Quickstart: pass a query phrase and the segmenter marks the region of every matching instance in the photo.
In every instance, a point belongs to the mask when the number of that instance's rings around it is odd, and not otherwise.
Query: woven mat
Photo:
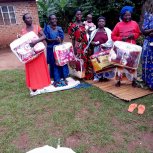
[[[95,86],[101,89],[102,90],[112,94],[113,95],[121,99],[126,101],[130,101],[134,99],[140,98],[142,97],[153,93],[153,91],[143,89],[135,87],[136,88],[132,87],[131,83],[128,83],[124,84],[126,83],[121,84],[120,88],[115,86],[115,82],[114,80],[99,82],[94,82],[91,80],[87,81],[86,81],[86,82]]]

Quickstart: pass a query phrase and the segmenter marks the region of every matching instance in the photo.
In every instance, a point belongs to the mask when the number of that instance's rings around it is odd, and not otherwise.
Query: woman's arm
[[[74,49],[74,53],[76,56],[77,52],[75,45],[75,38],[72,39],[72,44]]]
[[[153,34],[153,29],[149,29],[143,30],[142,28],[142,32],[145,36],[149,36],[152,32]]]
[[[39,34],[39,39],[35,40],[30,43],[30,46],[33,47],[38,43],[41,42],[46,39],[46,37],[43,31],[41,29],[38,34]]]
[[[153,34],[153,29],[152,29],[149,27],[150,23],[149,14],[146,12],[144,15],[144,19],[142,27],[142,30],[141,30],[144,35],[147,36],[149,36],[152,32]]]
[[[122,41],[123,38],[119,35],[119,28],[118,23],[114,28],[111,34],[111,37],[113,41]]]
[[[141,32],[138,24],[135,22],[135,25],[132,26],[135,26],[135,29],[133,33],[128,36],[128,39],[134,39],[135,40],[140,36]]]
[[[113,46],[113,42],[111,38],[111,34],[112,32],[109,28],[105,28],[105,30],[107,34],[108,39],[106,43],[100,45],[103,47],[107,47],[110,48]]]

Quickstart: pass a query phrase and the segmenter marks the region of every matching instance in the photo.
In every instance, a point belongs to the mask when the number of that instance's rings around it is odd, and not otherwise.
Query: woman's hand
[[[17,33],[17,38],[20,38],[21,36],[22,35]]]
[[[148,35],[151,37],[153,37],[153,32],[152,32]]]
[[[72,47],[74,48],[74,54],[77,55],[77,51],[76,47]]]
[[[29,42],[30,47],[33,47],[38,43],[37,40],[33,40],[30,44]]]
[[[97,46],[101,44],[100,43],[99,41],[95,42],[91,42],[91,43],[93,46]]]
[[[61,43],[62,41],[60,37],[57,37],[56,40],[57,42]]]
[[[132,34],[131,33],[128,37],[128,39],[134,39],[134,35]]]
[[[122,40],[123,41],[125,42],[128,38],[129,37],[123,37]]]

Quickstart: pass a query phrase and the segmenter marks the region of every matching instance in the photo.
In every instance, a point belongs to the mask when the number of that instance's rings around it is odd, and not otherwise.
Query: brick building
[[[0,40],[0,48],[2,48],[8,46],[16,37],[18,33],[20,33],[21,30],[24,25],[24,23],[22,19],[23,14],[28,13],[28,12],[32,15],[34,23],[38,24],[39,20],[38,19],[38,12],[36,2],[35,0],[0,0],[0,35],[1,33]]]

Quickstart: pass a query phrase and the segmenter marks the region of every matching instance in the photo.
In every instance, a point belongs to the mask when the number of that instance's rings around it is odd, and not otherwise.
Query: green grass
[[[23,70],[15,70],[11,71],[0,71],[0,153],[20,153],[45,145],[50,145],[56,147],[58,139],[60,138],[62,146],[70,147],[78,153],[126,153],[130,152],[137,153],[148,153],[152,152],[153,147],[151,143],[153,139],[153,122],[152,118],[153,114],[153,94],[137,100],[132,101],[146,106],[146,111],[144,115],[139,116],[136,111],[129,113],[127,111],[129,104],[121,100],[116,99],[111,95],[98,89],[98,88],[92,86],[86,89],[74,89],[58,92],[45,94],[34,97],[29,97],[29,92],[25,85],[25,78]]]

